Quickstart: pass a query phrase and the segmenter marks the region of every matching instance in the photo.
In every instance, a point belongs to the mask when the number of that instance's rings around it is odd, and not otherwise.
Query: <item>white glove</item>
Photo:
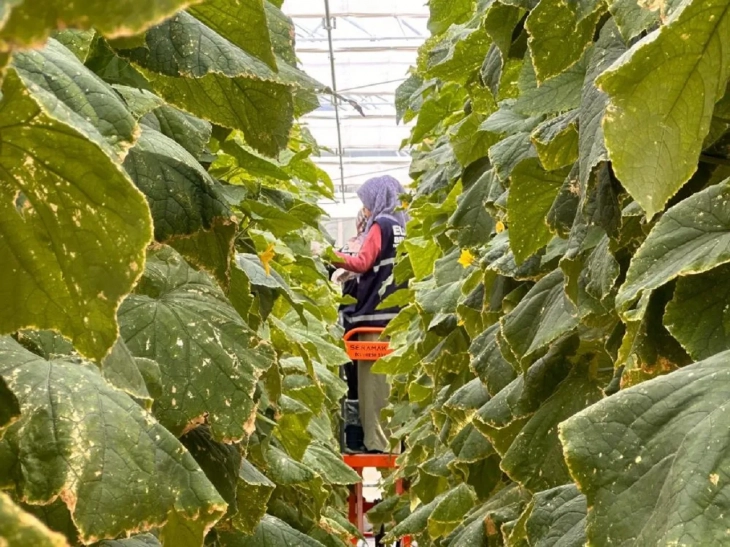
[[[321,254],[324,252],[324,248],[320,242],[316,241],[312,241],[310,247],[312,255],[317,257],[322,255]]]
[[[331,279],[332,282],[340,284],[344,284],[347,281],[355,277],[356,274],[340,268],[335,271],[332,276]]]

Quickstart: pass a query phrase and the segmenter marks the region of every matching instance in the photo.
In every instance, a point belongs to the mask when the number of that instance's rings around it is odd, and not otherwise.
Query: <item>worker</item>
[[[398,289],[392,278],[397,246],[405,239],[405,227],[408,219],[406,213],[400,210],[400,196],[406,192],[399,182],[393,177],[387,175],[369,179],[356,191],[362,203],[365,218],[364,239],[358,253],[354,256],[343,253],[337,253],[343,262],[336,262],[334,266],[359,275],[356,291],[356,303],[346,316],[346,327],[384,327],[400,312],[399,308],[378,309],[381,302]],[[369,453],[383,453],[388,451],[387,424],[381,420],[381,410],[386,406],[390,391],[385,375],[371,373],[373,361],[357,361],[359,413],[364,433],[364,446]],[[377,334],[359,336],[360,340],[371,341],[379,339]]]
[[[363,428],[359,418],[358,387],[357,367],[355,363],[349,362],[343,365],[345,379],[347,383],[347,393],[343,408],[344,430],[344,449],[351,453],[365,453]],[[343,303],[339,309],[339,322],[346,333],[354,328],[349,319],[350,315],[356,308],[357,289],[359,275],[341,268],[337,269],[332,268],[331,281],[342,286],[342,295],[351,297],[351,301]],[[356,218],[356,235],[349,239],[345,245],[340,249],[341,253],[354,256],[359,252],[365,237],[365,229],[367,221],[364,210],[360,209]]]

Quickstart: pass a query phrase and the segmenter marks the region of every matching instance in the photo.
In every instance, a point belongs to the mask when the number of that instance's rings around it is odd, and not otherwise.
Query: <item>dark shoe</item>
[[[361,446],[354,448],[347,446],[345,448],[345,454],[363,454],[368,453],[367,449],[363,446]]]
[[[347,425],[345,428],[345,444],[347,448],[359,452],[365,452],[364,443],[364,432],[361,426],[357,425]]]

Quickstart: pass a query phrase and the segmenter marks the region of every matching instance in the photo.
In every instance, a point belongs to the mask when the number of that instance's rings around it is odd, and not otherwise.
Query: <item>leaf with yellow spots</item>
[[[133,398],[108,384],[97,367],[73,358],[56,358],[47,360],[30,352],[10,337],[0,337],[0,370],[9,388],[16,396],[22,410],[21,417],[5,431],[3,442],[7,444],[9,452],[17,455],[17,467],[22,473],[18,494],[33,505],[44,505],[58,498],[66,504],[83,544],[162,526],[175,514],[180,525],[201,527],[195,542],[202,544],[205,530],[225,514],[226,504],[189,452],[185,450],[174,434],[144,410]],[[0,538],[14,537],[4,524],[7,517],[0,502]],[[28,535],[9,545],[47,545]],[[52,430],[56,436],[51,444],[44,442],[41,437]],[[34,427],[38,428],[38,437],[27,433]],[[108,493],[108,497],[96,497],[99,490]],[[80,422],[74,416],[90,417]]]
[[[135,292],[124,301],[119,312],[121,334],[132,355],[154,360],[159,364],[162,388],[155,400],[155,417],[169,430],[178,437],[199,423],[204,415],[215,440],[223,442],[237,441],[250,435],[250,423],[255,419],[257,403],[255,393],[259,379],[273,363],[273,354],[268,344],[261,344],[209,275],[192,268],[173,248],[162,246],[149,252],[145,273]],[[275,280],[273,275],[265,279]]]
[[[274,250],[274,244],[269,244],[266,250],[258,255],[260,259],[265,271],[267,275],[270,275],[271,268],[269,263],[272,261],[276,254]]]
[[[470,267],[474,263],[475,259],[474,255],[467,249],[462,250],[458,263],[465,268]]]
[[[118,337],[116,313],[120,301],[134,286],[144,267],[144,251],[152,237],[152,221],[145,197],[137,190],[120,165],[113,160],[117,152],[100,136],[77,125],[79,115],[49,93],[32,94],[16,68],[7,71],[2,90],[3,117],[0,123],[0,262],[2,269],[0,280],[0,333],[9,333],[28,327],[53,330],[70,339],[80,354],[98,360],[104,359]]]

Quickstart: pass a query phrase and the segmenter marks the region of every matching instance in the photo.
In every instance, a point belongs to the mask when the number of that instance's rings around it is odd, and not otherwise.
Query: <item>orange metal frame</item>
[[[396,455],[386,454],[347,454],[343,456],[345,463],[358,473],[362,478],[363,468],[396,468]],[[349,498],[349,520],[362,534],[364,530],[364,516],[367,511],[372,505],[366,503],[363,497],[362,481],[352,486]],[[412,545],[410,537],[406,536],[400,540],[401,547],[409,547]],[[402,479],[396,480],[396,493],[400,495],[404,491]],[[357,538],[352,543],[357,545]]]
[[[374,361],[392,352],[387,341],[366,341],[351,340],[358,334],[374,333],[381,334],[384,329],[377,327],[358,327],[347,332],[343,338],[349,358],[354,361],[362,360],[367,361]],[[362,478],[363,468],[396,468],[397,455],[387,454],[343,454],[344,462],[356,472]],[[349,520],[362,534],[364,531],[364,515],[373,505],[364,501],[362,481],[351,487],[349,499]],[[410,537],[405,537],[400,540],[401,547],[410,547],[412,543]],[[396,494],[403,494],[403,480],[398,479],[396,483]],[[353,538],[353,544],[357,544],[358,540]]]
[[[350,340],[355,336],[359,334],[374,333],[378,334],[382,333],[384,329],[379,327],[358,327],[347,332],[343,338],[346,348],[347,353],[351,360],[356,361],[361,360],[374,361],[392,352],[387,341],[366,341]]]

